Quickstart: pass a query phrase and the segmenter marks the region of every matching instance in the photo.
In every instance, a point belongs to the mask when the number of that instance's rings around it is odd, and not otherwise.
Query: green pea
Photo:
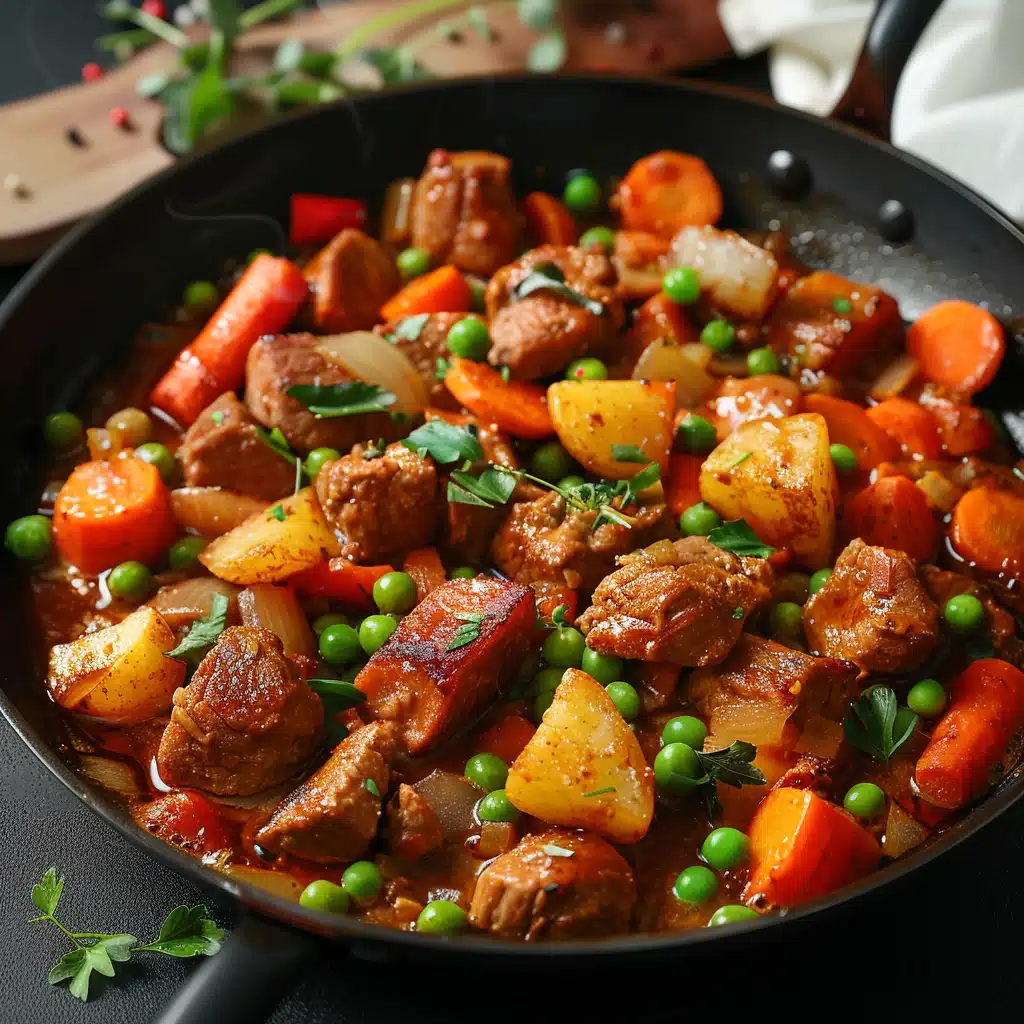
[[[341,885],[345,892],[352,898],[359,901],[367,901],[375,898],[380,892],[383,887],[383,876],[374,861],[362,860],[352,863],[343,873]]]
[[[12,521],[8,526],[5,533],[5,546],[15,557],[27,561],[37,562],[46,558],[50,551],[52,542],[51,520],[42,515],[29,515]]]
[[[446,935],[456,934],[464,930],[467,924],[467,918],[465,912],[456,903],[446,900],[434,900],[426,904],[418,916],[416,922],[416,931],[423,934]]]
[[[707,902],[714,898],[717,893],[719,884],[716,874],[703,865],[695,865],[685,869],[678,875],[673,887],[675,895],[681,902],[696,906]]]
[[[832,568],[824,568],[813,573],[810,578],[808,585],[808,591],[810,595],[816,594],[823,588],[830,578],[833,572]]]
[[[829,447],[830,456],[837,471],[843,474],[849,474],[855,472],[857,468],[857,461],[856,456],[852,449],[846,445],[838,443],[832,443]]]
[[[330,665],[337,667],[345,666],[360,657],[362,653],[360,634],[351,626],[343,621],[327,625],[320,633],[318,646],[321,657]]]
[[[533,692],[538,693],[553,692],[561,682],[564,675],[565,669],[558,667],[550,667],[542,670],[535,675],[533,679]]]
[[[662,282],[662,290],[671,301],[680,305],[689,305],[698,301],[701,293],[700,280],[696,271],[689,267],[677,267],[668,271],[664,276]]]
[[[550,441],[538,447],[534,452],[531,458],[530,469],[533,474],[545,480],[552,482],[566,475],[572,467],[572,458],[564,448],[556,441]]]
[[[107,578],[107,585],[111,593],[117,597],[135,600],[141,600],[151,591],[153,584],[153,575],[147,566],[137,561],[126,561],[114,567],[110,572]]]
[[[747,355],[747,363],[748,373],[752,376],[780,373],[781,365],[777,355],[771,347],[765,346],[750,351]]]
[[[984,607],[979,599],[973,595],[964,593],[954,596],[946,603],[943,614],[947,625],[957,633],[969,633],[978,629],[985,621],[985,612]]]
[[[702,859],[711,867],[721,871],[727,871],[739,867],[748,861],[750,854],[750,841],[744,833],[732,827],[715,828],[705,839],[700,850]]]
[[[693,748],[686,743],[674,742],[662,747],[653,761],[656,784],[664,792],[675,795],[687,794],[705,774]]]
[[[607,686],[621,678],[624,667],[623,659],[612,656],[606,656],[586,647],[583,652],[580,668],[603,685]]]
[[[84,436],[84,428],[80,419],[73,413],[64,411],[51,414],[43,422],[43,434],[46,444],[54,451],[58,453],[66,453],[74,450],[82,443]]]
[[[606,691],[626,722],[632,722],[639,716],[641,708],[640,698],[636,689],[628,683],[623,681],[615,681],[607,685]]]
[[[176,469],[174,457],[166,446],[157,442],[146,442],[135,449],[136,456],[156,467],[163,481],[167,483],[173,479]]]
[[[341,453],[336,449],[329,447],[319,447],[309,453],[304,464],[304,469],[311,480],[315,479],[325,464],[341,458]]]
[[[404,572],[395,571],[384,574],[375,581],[372,590],[372,596],[380,611],[386,613],[403,614],[411,610],[417,602],[417,586],[412,577]]]
[[[478,574],[477,570],[471,567],[464,566],[452,569],[449,575],[450,579],[470,579],[475,578]]]
[[[784,601],[774,605],[771,614],[772,631],[777,636],[791,638],[799,635],[802,631],[802,623],[803,611],[802,607],[794,602]]]
[[[942,713],[948,702],[947,694],[941,684],[935,679],[927,678],[919,681],[910,688],[907,697],[907,704],[911,711],[925,718],[931,718],[936,717]]]
[[[581,664],[585,645],[584,637],[580,631],[570,626],[560,626],[550,631],[544,642],[542,650],[545,659],[549,665],[579,668]]]
[[[373,654],[385,644],[397,627],[397,621],[391,615],[368,615],[361,623],[358,630],[358,640],[364,651],[368,656]]]
[[[601,208],[602,194],[600,185],[594,177],[585,173],[573,175],[567,183],[563,192],[563,201],[570,211],[576,214],[593,214]]]
[[[216,285],[209,281],[200,280],[192,282],[186,286],[183,295],[183,305],[190,309],[199,309],[212,306],[218,301],[219,295]]]
[[[737,904],[727,904],[718,908],[709,920],[708,927],[716,927],[756,919],[759,915],[751,908]]]
[[[513,822],[517,820],[520,813],[509,800],[504,789],[500,788],[488,793],[477,803],[476,814],[480,821],[505,822]]]
[[[565,372],[565,379],[578,381],[587,380],[608,380],[608,368],[601,360],[591,357],[584,357],[571,362]]]
[[[455,356],[479,362],[485,360],[491,345],[491,341],[487,325],[478,317],[468,317],[455,323],[448,331],[446,342],[449,352]]]
[[[724,320],[712,320],[701,330],[700,341],[716,352],[721,353],[727,351],[733,344],[735,340],[735,331],[731,324]]]
[[[541,691],[534,700],[533,715],[535,723],[539,725],[543,718],[544,714],[554,701],[554,690]]]
[[[615,249],[615,234],[613,230],[605,226],[597,226],[589,229],[580,236],[577,244],[584,249],[589,249],[593,247],[600,247],[610,254]]]
[[[503,791],[509,771],[509,767],[504,760],[492,753],[484,752],[475,755],[466,763],[464,774],[469,780],[488,793],[498,790]]]
[[[350,900],[349,896],[342,887],[322,878],[308,884],[300,895],[299,900],[300,905],[308,909],[331,913],[344,914],[348,912]]]
[[[347,617],[341,613],[333,612],[329,612],[318,616],[312,621],[311,626],[314,632],[318,637],[327,629],[332,626],[343,624],[348,624]]]
[[[708,733],[706,725],[699,719],[693,716],[684,715],[675,717],[667,722],[662,731],[661,738],[663,745],[678,744],[684,744],[696,751],[702,749]]]
[[[841,315],[847,315],[851,313],[853,308],[852,303],[846,298],[837,297],[832,300],[832,306],[835,312]]]
[[[679,424],[676,434],[687,451],[700,454],[708,452],[717,445],[717,433],[713,425],[706,419],[690,412]]]
[[[562,490],[568,490],[582,486],[586,483],[585,479],[579,475],[571,474],[564,477],[558,481],[556,486]]]
[[[707,536],[713,530],[722,525],[722,519],[716,511],[708,504],[702,501],[687,508],[680,517],[680,528],[686,536]]]
[[[866,782],[856,784],[849,789],[845,795],[843,805],[848,812],[861,819],[868,820],[876,817],[884,811],[886,804],[886,796],[884,791],[875,784]]]
[[[207,547],[207,542],[204,538],[196,536],[187,536],[179,539],[170,548],[168,554],[168,560],[170,568],[177,571],[193,568],[198,562],[198,555]]]
[[[396,264],[402,279],[407,281],[423,275],[429,271],[431,266],[430,254],[423,248],[410,247],[404,250],[397,257]]]

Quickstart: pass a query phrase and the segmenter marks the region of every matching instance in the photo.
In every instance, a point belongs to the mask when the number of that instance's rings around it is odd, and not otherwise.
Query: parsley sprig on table
[[[142,952],[158,953],[176,957],[212,956],[218,952],[226,932],[211,919],[205,906],[180,906],[171,911],[163,922],[157,940],[141,945],[136,936],[126,933],[73,932],[55,918],[65,882],[52,866],[32,889],[30,898],[41,914],[29,919],[30,923],[48,921],[61,931],[74,945],[50,970],[48,977],[51,986],[70,980],[69,992],[82,1001],[88,1000],[91,976],[94,971],[107,977],[115,977],[115,964],[129,961],[134,954]]]

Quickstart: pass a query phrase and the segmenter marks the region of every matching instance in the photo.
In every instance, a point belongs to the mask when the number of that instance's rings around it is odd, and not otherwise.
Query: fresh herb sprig
[[[767,558],[775,553],[775,548],[762,542],[743,518],[724,523],[723,525],[712,529],[708,535],[708,540],[714,545],[739,556],[743,556]]]
[[[229,599],[223,594],[214,591],[211,598],[211,608],[209,614],[199,618],[193,623],[188,632],[174,649],[168,652],[166,656],[185,661],[190,671],[194,671],[205,656],[214,645],[226,627]]]
[[[302,403],[318,419],[336,418],[366,413],[385,412],[397,402],[397,395],[376,385],[360,381],[349,381],[337,384],[301,384],[291,386],[286,392],[288,396]]]
[[[875,761],[888,761],[909,740],[918,722],[918,716],[908,709],[899,709],[895,692],[892,688],[882,685],[875,685],[868,688],[852,706],[843,723],[844,737],[847,743],[865,753]]]
[[[728,747],[710,751],[694,750],[705,776],[698,782],[707,810],[709,822],[713,822],[723,809],[717,791],[717,783],[723,783],[737,789],[747,785],[765,785],[767,781],[762,771],[753,764],[758,750],[752,743],[736,740]]]
[[[566,283],[564,273],[553,263],[541,263],[534,267],[522,281],[513,289],[513,299],[521,300],[538,291],[546,291],[557,295],[597,316],[603,316],[606,311],[602,303],[583,294]]]
[[[454,617],[461,623],[445,650],[451,652],[475,642],[480,636],[483,623],[486,617],[486,613],[467,613],[457,612]]]

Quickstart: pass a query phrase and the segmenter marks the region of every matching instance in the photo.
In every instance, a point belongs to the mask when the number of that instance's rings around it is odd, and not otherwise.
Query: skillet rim
[[[963,814],[951,828],[932,842],[831,895],[798,907],[724,929],[691,929],[683,932],[635,933],[594,940],[536,944],[492,939],[470,933],[448,938],[395,930],[304,908],[216,871],[137,826],[122,805],[77,773],[27,721],[5,690],[0,689],[0,710],[22,742],[71,793],[129,841],[203,889],[224,892],[239,902],[245,910],[257,912],[283,926],[297,926],[307,933],[350,941],[364,947],[388,947],[488,961],[511,956],[534,962],[538,960],[665,953],[691,947],[716,951],[789,921],[800,921],[845,905],[922,867],[980,830],[1024,796],[1024,771],[1020,765],[994,790]],[[0,340],[13,313],[54,267],[74,252],[80,240],[149,190],[157,189],[210,155],[273,133],[285,125],[316,118],[342,108],[369,106],[411,94],[471,91],[498,83],[539,85],[538,75],[515,72],[409,84],[301,111],[177,161],[76,226],[35,262],[0,305]],[[919,157],[900,150],[858,128],[781,106],[769,98],[743,88],[691,80],[672,81],[639,76],[579,72],[546,79],[547,87],[558,89],[563,82],[712,96],[759,111],[768,110],[787,119],[851,139],[922,173],[971,204],[1005,231],[1024,249],[1024,232],[986,198]]]

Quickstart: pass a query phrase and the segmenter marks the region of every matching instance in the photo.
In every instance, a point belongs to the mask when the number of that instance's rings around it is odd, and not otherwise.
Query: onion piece
[[[465,835],[476,827],[474,811],[477,804],[484,794],[482,790],[461,776],[441,770],[436,770],[412,786],[428,803],[437,815],[446,839],[450,841],[461,841]]]
[[[843,728],[841,724],[819,715],[813,715],[807,721],[795,746],[798,752],[819,758],[831,758],[836,756],[843,738]]]
[[[404,248],[409,244],[411,229],[411,211],[415,180],[411,178],[400,178],[390,183],[385,193],[380,220],[382,241],[399,249]]]
[[[79,759],[79,767],[84,775],[105,788],[113,791],[126,798],[133,799],[140,797],[142,792],[135,770],[127,763],[108,757],[92,755],[82,755]]]
[[[310,625],[290,585],[254,584],[243,590],[238,596],[238,604],[243,624],[269,629],[280,638],[286,655],[301,655],[315,657],[316,649]]]
[[[918,375],[919,367],[918,359],[908,354],[902,354],[884,368],[873,384],[870,391],[871,397],[880,401],[897,396],[909,386]]]
[[[625,299],[631,302],[642,301],[656,294],[661,290],[665,271],[658,266],[640,269],[628,266],[619,257],[613,257],[612,262],[617,272],[620,291]]]
[[[963,489],[952,482],[940,473],[929,469],[916,483],[925,493],[931,506],[944,514],[951,512],[954,507],[964,493]]]
[[[170,491],[171,508],[180,526],[206,537],[217,537],[235,528],[252,516],[265,510],[269,504],[265,501],[216,487],[186,487]]]
[[[220,870],[236,881],[250,885],[283,899],[297,903],[303,887],[294,876],[283,872],[227,863]]]
[[[715,381],[704,369],[705,352],[710,355],[711,351],[707,346],[700,344],[677,345],[666,339],[658,339],[646,347],[638,359],[631,376],[636,380],[671,380],[676,382],[676,408],[692,409],[703,403],[714,388]]]
[[[422,412],[428,403],[427,386],[413,364],[403,352],[380,336],[370,331],[358,331],[321,338],[317,350],[327,359],[341,366],[358,380],[377,385],[396,396],[396,403],[389,407],[389,411],[414,415]]]
[[[901,856],[924,841],[929,836],[929,830],[909,814],[894,800],[890,800],[883,840],[883,849],[886,855],[893,858]]]
[[[158,611],[170,628],[176,630],[180,627],[190,625],[197,619],[210,613],[214,593],[222,594],[229,599],[228,621],[237,621],[237,588],[230,584],[210,576],[202,576],[187,579],[161,588],[148,603]]]
[[[482,859],[491,859],[508,852],[516,845],[518,837],[515,825],[509,822],[483,821],[480,827],[480,839],[475,851],[476,856]]]

